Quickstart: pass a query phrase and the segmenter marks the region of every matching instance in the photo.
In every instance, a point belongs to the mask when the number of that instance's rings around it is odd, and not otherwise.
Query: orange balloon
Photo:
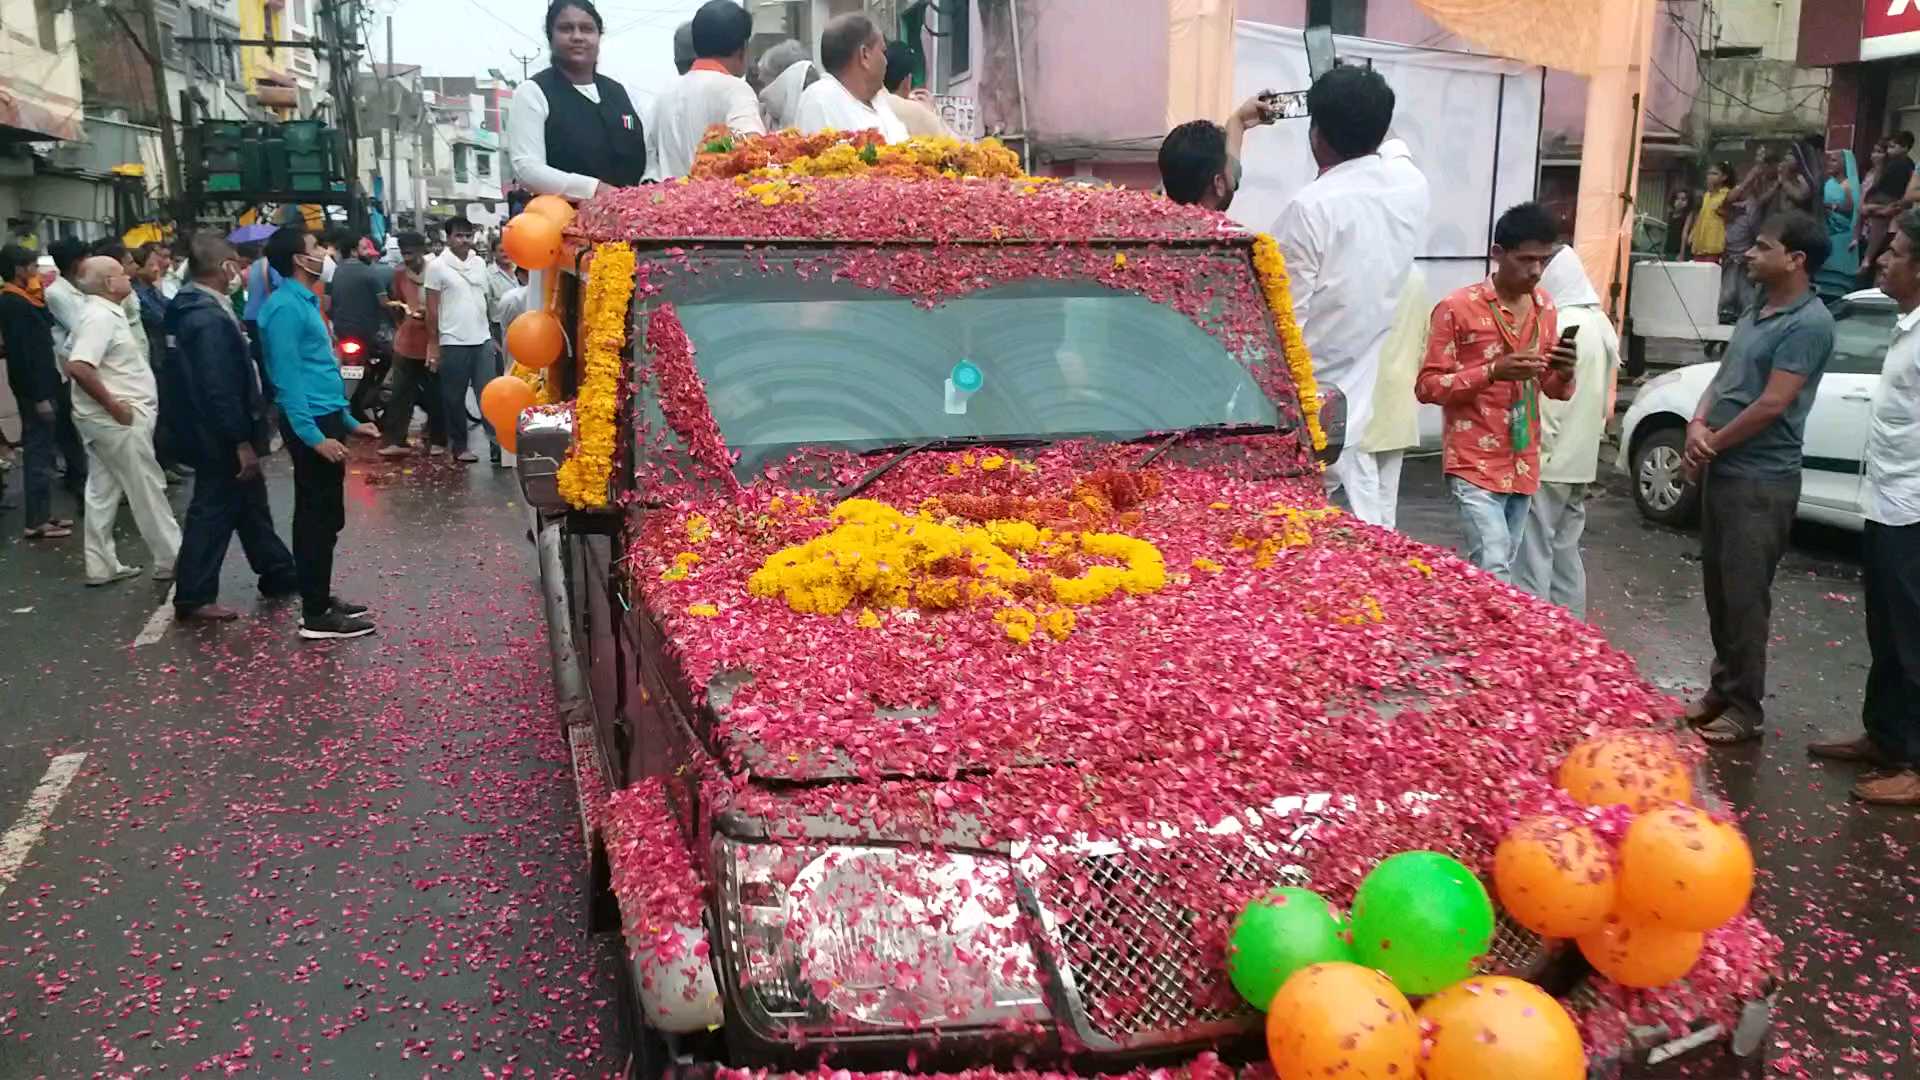
[[[563,230],[571,223],[576,213],[574,206],[564,197],[550,194],[543,194],[531,199],[522,212],[534,214],[548,218]]]
[[[1698,960],[1704,941],[1703,933],[1627,923],[1616,918],[1608,921],[1600,930],[1577,939],[1580,950],[1596,970],[1615,982],[1627,987],[1645,989],[1666,986],[1683,978]]]
[[[516,452],[517,440],[517,422],[521,412],[536,401],[533,389],[523,380],[510,374],[491,379],[482,390],[480,402],[483,415],[493,427],[497,441],[507,452]]]
[[[1382,973],[1355,964],[1336,962],[1309,966],[1293,974],[1273,998],[1267,1013],[1267,1041],[1273,1067],[1280,1080],[1303,1080],[1308,1077],[1338,1076],[1343,1080],[1413,1080],[1422,1041],[1419,1026],[1405,997]]]
[[[559,259],[561,241],[561,227],[550,218],[539,214],[521,213],[508,221],[503,231],[501,241],[510,257],[518,265],[529,270],[545,270],[551,268]]]
[[[1611,852],[1591,830],[1564,818],[1548,815],[1521,822],[1497,846],[1494,861],[1494,888],[1503,907],[1522,925],[1548,938],[1575,938],[1599,929],[1613,909],[1617,892]]]
[[[1559,785],[1582,805],[1601,806],[1627,804],[1637,812],[1670,803],[1691,801],[1692,787],[1688,765],[1670,737],[1654,732],[1617,732],[1585,741],[1570,752],[1559,772]]]
[[[534,369],[543,369],[550,366],[559,359],[565,347],[564,331],[559,319],[547,311],[527,311],[517,316],[509,325],[505,334],[505,343],[508,353],[514,361]]]
[[[1529,1080],[1586,1080],[1587,1060],[1579,1030],[1562,1005],[1545,991],[1520,979],[1483,975],[1465,980],[1429,998],[1417,1013],[1431,1040],[1421,1075],[1424,1080],[1489,1080],[1493,1078],[1525,1078]]]
[[[1631,823],[1620,847],[1619,916],[1637,923],[1680,930],[1707,931],[1728,923],[1747,905],[1754,883],[1754,859],[1747,840],[1736,825],[1717,821],[1696,807],[1673,806],[1643,814]]]

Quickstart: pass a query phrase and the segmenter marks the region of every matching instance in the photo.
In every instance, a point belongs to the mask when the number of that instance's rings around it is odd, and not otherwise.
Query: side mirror
[[[519,417],[517,427],[516,471],[524,497],[530,506],[541,511],[556,512],[568,510],[568,506],[557,485],[557,471],[566,458],[573,439],[573,418],[570,406],[525,409]]]
[[[1325,466],[1335,462],[1343,451],[1347,436],[1347,402],[1343,392],[1330,386],[1320,390],[1320,404],[1319,423],[1326,436],[1327,446],[1316,453],[1318,460]]]

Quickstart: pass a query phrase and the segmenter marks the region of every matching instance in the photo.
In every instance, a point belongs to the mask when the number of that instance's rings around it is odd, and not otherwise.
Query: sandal
[[[1713,746],[1727,747],[1761,739],[1764,731],[1758,727],[1750,727],[1727,715],[1723,714],[1694,729],[1702,740]]]
[[[70,537],[73,533],[70,528],[51,523],[23,531],[23,539],[28,540],[57,539]]]

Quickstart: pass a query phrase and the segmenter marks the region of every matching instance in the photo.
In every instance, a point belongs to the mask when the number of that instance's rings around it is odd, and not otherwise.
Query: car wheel
[[[1686,430],[1681,427],[1668,427],[1654,432],[1640,441],[1631,458],[1634,498],[1642,514],[1650,520],[1670,526],[1683,526],[1691,523],[1697,514],[1699,493],[1697,485],[1685,479],[1682,466]]]

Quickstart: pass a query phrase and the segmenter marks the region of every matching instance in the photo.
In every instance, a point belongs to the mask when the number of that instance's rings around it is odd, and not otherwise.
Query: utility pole
[[[123,15],[111,5],[105,9],[118,23],[147,62],[154,91],[155,108],[161,137],[165,176],[170,201],[181,199],[184,193],[181,177],[180,156],[168,101],[164,66],[160,56],[161,41],[155,0],[140,0],[139,5],[145,35],[136,32]]]
[[[537,52],[523,56],[516,52],[509,50],[510,57],[520,63],[522,67],[522,81],[526,81],[528,74],[528,69],[531,62],[539,58],[539,53]]]
[[[399,133],[400,89],[394,58],[394,29],[393,18],[390,13],[386,18],[386,40],[389,99],[391,106],[388,121],[389,138],[388,143],[389,158],[386,189],[386,214],[392,231],[399,228],[398,207],[399,179],[397,165]]]

